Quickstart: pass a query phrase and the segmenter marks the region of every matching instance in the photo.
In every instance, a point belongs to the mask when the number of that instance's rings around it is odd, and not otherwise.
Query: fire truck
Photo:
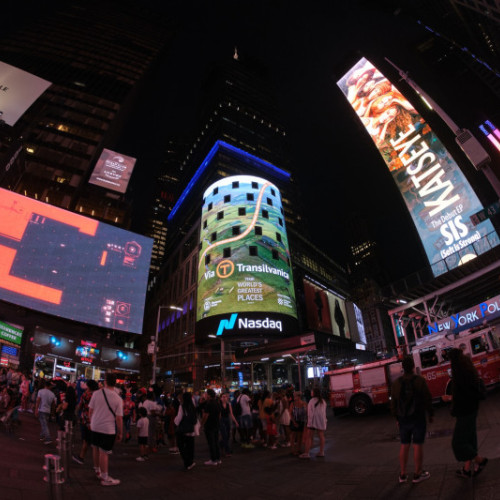
[[[480,376],[488,387],[500,383],[500,343],[494,328],[484,328],[464,331],[457,334],[441,332],[426,336],[418,339],[411,351],[415,364],[415,372],[426,379],[433,399],[438,402],[446,392],[451,379],[451,371],[448,353],[453,348],[461,348],[465,354],[470,356]],[[392,382],[403,374],[401,359],[393,357],[389,359],[328,371],[325,376],[329,377],[330,406],[335,410],[347,407],[355,415],[364,415],[370,413],[374,405],[389,403]]]

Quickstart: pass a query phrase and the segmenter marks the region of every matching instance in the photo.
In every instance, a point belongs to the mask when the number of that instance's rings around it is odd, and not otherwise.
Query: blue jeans
[[[40,437],[46,440],[50,440],[51,439],[48,425],[48,421],[50,414],[45,412],[39,412],[39,419],[41,427],[41,430]]]

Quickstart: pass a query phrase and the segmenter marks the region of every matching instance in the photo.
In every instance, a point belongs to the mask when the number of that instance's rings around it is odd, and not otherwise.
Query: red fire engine
[[[493,327],[479,330],[468,330],[457,334],[441,332],[418,339],[411,353],[415,362],[416,373],[426,378],[433,399],[438,400],[445,394],[451,375],[448,353],[452,348],[461,348],[465,354],[470,355],[479,374],[487,386],[500,382],[500,343]],[[348,408],[353,414],[362,415],[369,413],[375,405],[389,403],[391,383],[402,374],[401,361],[396,357],[385,360],[333,370],[326,373],[329,379],[330,403],[333,409]]]

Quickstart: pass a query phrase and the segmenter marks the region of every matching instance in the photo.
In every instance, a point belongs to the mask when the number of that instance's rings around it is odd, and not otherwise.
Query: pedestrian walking
[[[142,462],[146,461],[149,458],[148,451],[149,421],[146,408],[140,407],[138,410],[139,417],[136,424],[137,428],[139,449],[140,449],[140,455],[136,459],[137,461]]]
[[[307,419],[307,405],[302,398],[302,393],[297,390],[294,394],[294,398],[290,405],[290,426],[291,436],[290,434],[291,452],[292,455],[299,456],[302,452],[302,443],[304,430]]]
[[[319,388],[313,388],[311,395],[312,396],[307,407],[307,425],[304,431],[304,453],[299,456],[299,458],[306,459],[310,458],[310,450],[313,442],[314,434],[317,433],[319,438],[320,448],[316,457],[324,458],[325,436],[324,434],[327,427],[327,421],[326,412],[327,404],[323,397]]]
[[[219,439],[220,417],[221,410],[219,401],[216,398],[215,391],[212,389],[208,389],[207,392],[208,399],[204,405],[202,411],[202,419],[201,424],[204,430],[210,453],[210,459],[204,463],[206,465],[219,465],[222,463],[220,455]]]
[[[55,406],[56,398],[53,392],[47,388],[47,382],[42,378],[39,383],[39,389],[36,403],[35,416],[39,419],[41,428],[40,439],[47,445],[52,442],[48,425],[48,423],[51,412]]]
[[[86,383],[86,391],[81,395],[80,402],[77,407],[77,411],[80,415],[80,425],[82,444],[79,454],[72,457],[75,462],[83,466],[87,451],[91,443],[90,417],[89,414],[89,406],[92,395],[99,387],[97,382],[93,380],[88,380]]]
[[[114,389],[116,384],[116,376],[112,373],[106,373],[105,384],[103,388],[94,392],[91,399],[89,406],[90,425],[92,433],[92,441],[94,464],[94,469],[98,478],[103,486],[112,486],[120,484],[120,480],[113,478],[108,474],[109,456],[112,452],[115,441],[120,442],[122,438],[123,428],[123,400]]]
[[[232,422],[236,428],[239,426],[238,422],[233,413],[232,406],[229,401],[229,393],[225,393],[221,395],[220,404],[221,413],[220,420],[220,433],[221,441],[220,445],[222,451],[226,457],[230,457],[232,454],[232,450],[230,441],[231,433],[231,428]]]
[[[197,424],[197,419],[196,410],[193,401],[192,395],[188,392],[184,392],[182,396],[182,402],[178,409],[174,422],[176,426],[176,433],[177,445],[186,470],[190,470],[195,467],[194,456],[194,446],[195,428]]]
[[[395,381],[392,387],[391,398],[391,411],[396,418],[400,436],[400,449],[399,456],[400,468],[399,483],[408,482],[407,465],[410,447],[413,442],[414,472],[412,483],[418,483],[430,478],[430,473],[423,469],[423,446],[426,434],[426,413],[430,424],[433,420],[432,398],[424,377],[414,374],[414,362],[412,356],[405,356],[402,362],[404,374]]]
[[[476,422],[479,406],[479,401],[483,397],[479,375],[470,358],[464,354],[461,349],[452,349],[449,353],[452,374],[451,387],[452,397],[443,397],[443,400],[452,400],[451,414],[456,418],[456,422],[452,439],[452,448],[456,459],[460,462],[464,462],[463,467],[455,472],[460,477],[469,478],[480,473],[487,463],[489,459],[478,454],[478,446]]]

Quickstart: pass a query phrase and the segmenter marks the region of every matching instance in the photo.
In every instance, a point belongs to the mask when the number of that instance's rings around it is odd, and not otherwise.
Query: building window
[[[209,265],[210,263],[210,254],[207,254],[205,257],[205,265]]]
[[[236,236],[240,234],[240,226],[233,226],[232,228],[232,232],[233,236]]]
[[[207,207],[207,209],[208,211],[212,210],[213,206],[213,204],[214,203],[210,202]]]
[[[272,196],[276,196],[275,190],[272,188],[271,187],[271,192]]]
[[[213,189],[213,195],[217,195],[218,193],[218,187],[217,187]]]
[[[280,218],[278,218],[278,222],[280,226],[283,226],[283,220]]]
[[[222,220],[224,217],[224,213],[225,212],[221,211],[217,213],[217,220]]]
[[[206,229],[207,227],[207,221],[206,219],[203,223],[203,228]]]
[[[252,256],[258,256],[257,247],[258,246],[249,246],[249,255]]]
[[[256,182],[252,182],[251,185],[253,189],[258,189],[258,183]]]
[[[239,182],[237,181],[233,182],[232,183],[232,188],[235,189],[239,188]]]
[[[279,260],[279,252],[275,249],[273,249],[272,252],[272,256],[273,260]]]
[[[254,194],[252,193],[247,193],[247,201],[254,201]]]
[[[267,198],[267,204],[271,206],[273,206],[273,202],[271,198]]]
[[[223,251],[223,257],[226,258],[230,258],[231,256],[231,248],[224,248]]]
[[[278,242],[282,242],[282,238],[280,233],[276,233],[276,239]]]
[[[217,234],[218,233],[214,232],[212,233],[210,238],[211,242],[215,241],[217,238]]]
[[[247,208],[242,207],[238,208],[238,215],[241,216],[245,216],[246,214],[246,209]]]
[[[231,200],[231,196],[229,195],[225,195],[224,198],[224,203],[229,203]]]
[[[266,219],[270,218],[269,217],[269,215],[268,211],[263,209],[262,212],[262,217]]]

